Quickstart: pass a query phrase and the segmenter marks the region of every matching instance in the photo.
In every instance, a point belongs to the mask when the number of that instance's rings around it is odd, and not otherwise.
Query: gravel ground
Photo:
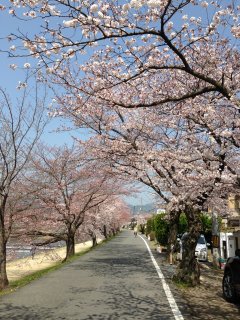
[[[172,291],[178,294],[180,294],[185,301],[188,307],[187,314],[188,314],[187,319],[200,320],[233,320],[240,319],[240,300],[238,304],[232,304],[225,301],[222,295],[222,286],[223,270],[215,270],[210,262],[200,262],[201,272],[200,285],[192,288],[185,288],[175,285],[171,279],[177,265],[170,265],[166,260],[166,254],[157,252],[152,243],[151,245],[154,255]]]

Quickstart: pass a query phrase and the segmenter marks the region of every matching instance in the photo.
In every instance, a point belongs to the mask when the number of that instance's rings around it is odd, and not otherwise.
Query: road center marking
[[[150,248],[149,248],[148,244],[145,239],[141,236],[139,235],[140,238],[144,241],[149,253],[154,266],[162,283],[163,288],[164,290],[170,306],[172,310],[174,316],[176,320],[184,320],[184,319],[177,305],[175,300],[167,283],[166,282],[163,274],[152,253]]]

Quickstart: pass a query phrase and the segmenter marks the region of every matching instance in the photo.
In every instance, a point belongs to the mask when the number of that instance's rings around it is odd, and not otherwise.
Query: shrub
[[[155,236],[158,243],[164,246],[165,244],[166,246],[168,242],[169,224],[168,220],[166,220],[166,215],[167,214],[163,213],[155,216],[154,220],[154,224]]]
[[[154,232],[154,218],[152,217],[148,219],[146,224],[145,233],[147,237],[153,230]]]

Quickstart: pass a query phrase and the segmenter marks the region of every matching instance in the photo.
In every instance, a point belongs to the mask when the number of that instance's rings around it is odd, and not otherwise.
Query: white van
[[[195,251],[195,255],[198,260],[203,261],[207,261],[208,259],[208,245],[206,241],[205,236],[202,234],[201,234],[198,239],[198,240]],[[180,251],[177,255],[177,259],[182,260],[182,253],[184,249],[184,238],[186,238],[187,234],[188,233],[184,233],[180,240],[179,239]]]

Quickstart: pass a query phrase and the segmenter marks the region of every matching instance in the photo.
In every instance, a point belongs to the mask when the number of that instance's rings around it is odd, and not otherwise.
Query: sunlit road
[[[86,254],[74,262],[37,280],[13,293],[0,299],[0,320],[44,320],[48,319],[91,320],[116,320],[141,319],[145,320],[168,319],[184,319],[174,313],[174,308],[170,306],[158,274],[152,262],[144,241],[140,237],[134,238],[132,231],[124,231],[114,239]]]

